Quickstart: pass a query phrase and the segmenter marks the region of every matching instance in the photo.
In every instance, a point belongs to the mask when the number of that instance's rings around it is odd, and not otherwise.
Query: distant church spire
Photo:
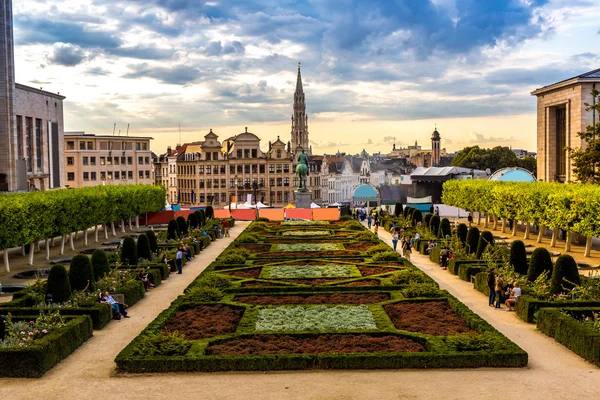
[[[308,137],[308,119],[306,112],[305,95],[303,89],[301,73],[301,64],[299,61],[298,66],[298,70],[296,88],[294,95],[293,113],[292,120],[291,138],[292,150],[293,154],[297,154],[296,148],[301,147],[305,152],[310,153]]]

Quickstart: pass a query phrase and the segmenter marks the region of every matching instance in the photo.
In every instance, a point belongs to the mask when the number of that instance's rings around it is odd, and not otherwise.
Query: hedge
[[[91,307],[77,307],[57,309],[62,316],[89,316],[92,322],[93,329],[99,330],[106,326],[112,319],[111,307],[107,304],[99,303]],[[16,307],[11,303],[7,303],[7,306],[0,308],[0,315],[6,315],[9,313],[16,316],[25,316],[38,315],[41,309],[31,308],[31,306],[23,307]]]
[[[567,308],[590,307],[600,307],[600,301],[571,300],[565,301],[557,301],[539,300],[529,295],[521,295],[515,305],[515,310],[517,314],[523,321],[531,323],[535,322],[536,313],[543,308]]]
[[[68,317],[65,326],[57,329],[26,348],[12,349],[0,348],[0,377],[13,377],[34,378],[41,377],[62,360],[66,358],[93,335],[92,322],[89,316],[80,316],[76,317]],[[28,320],[37,318],[35,316],[31,316]],[[17,320],[26,318],[13,318]]]
[[[480,273],[488,270],[488,266],[484,265],[461,264],[458,271],[458,275],[460,279],[471,283],[471,276],[475,276]]]
[[[140,300],[145,297],[145,289],[141,281],[136,280],[132,280],[116,290],[114,293],[117,294],[123,294],[125,298],[125,302],[128,306],[132,306]]]
[[[491,295],[490,294],[488,285],[487,281],[488,273],[487,271],[485,272],[481,272],[475,275],[474,284],[474,288],[487,296]]]
[[[487,265],[484,261],[478,260],[467,259],[459,258],[454,258],[449,261],[448,271],[454,275],[458,275],[460,266],[464,264],[475,265]]]
[[[563,309],[543,308],[539,310],[537,317],[537,328],[545,334],[553,338],[589,362],[600,367],[600,331],[584,324],[580,322],[574,317],[565,314],[565,312],[572,314],[589,314],[592,312],[600,312],[600,308],[567,308]]]

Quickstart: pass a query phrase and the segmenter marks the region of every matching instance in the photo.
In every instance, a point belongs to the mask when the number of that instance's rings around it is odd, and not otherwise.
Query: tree
[[[575,174],[578,180],[584,183],[600,184],[600,121],[595,124],[587,126],[586,131],[576,133],[585,143],[585,148],[567,148],[570,154],[571,161],[573,165]],[[600,103],[592,105],[585,103],[586,111],[594,111],[600,115]],[[600,91],[593,89],[591,93],[594,98],[598,97]]]
[[[480,236],[480,232],[478,228],[476,227],[471,227],[468,231],[466,239],[467,247],[467,254],[473,254],[476,252]]]
[[[58,264],[53,266],[50,270],[47,281],[46,289],[46,293],[52,295],[54,303],[63,303],[69,300],[71,296],[71,288],[67,271],[63,265]]]
[[[413,212],[412,217],[412,222],[413,226],[417,226],[417,224],[421,222],[423,217],[421,211],[417,209],[416,208]]]
[[[155,254],[158,250],[158,245],[156,236],[154,232],[155,231],[149,230],[144,232],[148,238],[150,246],[151,251]]]
[[[466,246],[466,241],[468,233],[468,228],[466,224],[462,223],[460,223],[457,228],[457,235],[462,245],[462,246]]]
[[[195,229],[198,227],[198,221],[197,217],[195,213],[191,213],[188,217],[188,222],[190,229],[194,230]]]
[[[526,275],[528,270],[527,258],[525,244],[520,240],[516,240],[511,243],[510,252],[510,263],[514,268],[515,272],[519,273],[521,275]]]
[[[439,226],[437,234],[438,238],[440,238],[445,239],[446,237],[451,235],[451,227],[450,222],[447,218],[443,218]]]
[[[436,236],[439,230],[440,222],[440,217],[437,215],[433,215],[430,220],[429,225],[429,227],[431,231]]]
[[[434,214],[428,213],[426,213],[423,218],[423,222],[426,227],[429,227],[430,225],[430,221],[433,215]]]
[[[137,265],[138,262],[137,247],[134,239],[130,237],[126,237],[123,241],[123,244],[121,248],[121,262],[125,263],[126,261],[130,265]]]
[[[488,245],[493,245],[494,243],[493,234],[489,231],[485,231],[481,233],[477,247],[476,254],[476,258],[480,260],[484,252]]]
[[[75,291],[86,290],[92,291],[95,290],[95,282],[92,265],[89,257],[82,254],[77,254],[72,259],[69,270],[69,279],[71,290]]]
[[[104,250],[100,249],[95,249],[91,256],[91,262],[94,274],[96,281],[101,279],[110,272],[110,268],[108,259],[106,254]]]
[[[402,203],[399,203],[399,202],[395,204],[394,212],[394,216],[399,217],[401,214],[402,216],[403,208]]]
[[[138,258],[142,258],[146,260],[151,261],[151,252],[149,240],[146,234],[140,234],[137,241],[137,254]]]
[[[508,147],[499,146],[489,149],[483,149],[478,146],[465,147],[465,148],[457,153],[456,157],[452,160],[452,165],[467,168],[484,170],[489,168],[492,172],[503,168],[512,167],[519,167],[527,169],[535,175],[537,162],[535,158],[531,157],[526,157],[520,160],[513,151]]]
[[[534,282],[545,270],[548,274],[548,278],[552,275],[553,266],[550,253],[546,248],[540,247],[536,248],[532,254],[529,264],[527,278],[529,282]]]
[[[205,216],[206,214],[206,219],[209,219],[214,218],[214,210],[212,206],[210,205],[206,207]]]
[[[573,289],[576,285],[580,285],[580,278],[576,261],[569,254],[563,254],[557,258],[554,268],[552,272],[550,291],[553,294],[559,294]]]
[[[176,240],[179,238],[178,225],[177,221],[175,219],[171,219],[168,224],[167,236],[167,240]]]
[[[177,221],[178,231],[180,235],[186,235],[188,231],[187,223],[184,217],[183,216],[179,216],[176,220]]]

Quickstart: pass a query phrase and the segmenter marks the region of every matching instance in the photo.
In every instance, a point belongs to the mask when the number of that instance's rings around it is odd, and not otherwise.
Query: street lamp
[[[238,192],[237,194],[238,186],[238,178],[237,173],[234,177],[235,193],[236,208],[237,210],[238,199],[237,201]]]
[[[257,204],[257,193],[258,185],[256,181],[255,180],[252,184],[252,188],[254,192],[254,203]]]

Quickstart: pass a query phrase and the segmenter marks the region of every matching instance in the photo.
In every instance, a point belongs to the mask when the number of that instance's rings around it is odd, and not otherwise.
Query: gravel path
[[[174,275],[131,309],[132,319],[111,323],[60,364],[40,379],[0,379],[0,399],[86,399],[90,398],[147,399],[317,399],[321,400],[374,399],[485,399],[496,397],[543,399],[597,398],[600,369],[586,362],[553,340],[536,331],[535,325],[523,323],[512,313],[488,308],[486,297],[472,288],[472,284],[462,281],[433,264],[425,257],[413,253],[412,261],[468,306],[529,353],[529,367],[521,369],[404,370],[358,371],[316,371],[249,373],[219,373],[124,375],[115,373],[114,357],[161,311],[241,232],[246,225],[240,222],[232,231],[232,238],[217,241],[186,267],[182,276]],[[379,237],[391,244],[389,234],[382,232]]]

